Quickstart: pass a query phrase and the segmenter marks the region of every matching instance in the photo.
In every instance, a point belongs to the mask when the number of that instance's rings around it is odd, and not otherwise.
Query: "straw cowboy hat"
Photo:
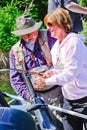
[[[42,20],[41,22],[35,22],[33,18],[29,15],[23,15],[19,17],[16,19],[16,22],[17,30],[10,32],[18,36],[28,34],[38,30],[42,24]]]

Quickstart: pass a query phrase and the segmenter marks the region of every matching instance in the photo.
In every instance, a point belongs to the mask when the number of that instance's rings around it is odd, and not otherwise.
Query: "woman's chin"
[[[51,37],[56,38],[55,35],[51,35]]]

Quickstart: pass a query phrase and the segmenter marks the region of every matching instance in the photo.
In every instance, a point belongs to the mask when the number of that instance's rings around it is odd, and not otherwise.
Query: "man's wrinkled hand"
[[[44,78],[40,76],[38,76],[35,80],[35,82],[38,86],[39,87],[34,89],[37,89],[38,91],[44,88],[46,84],[46,82]]]

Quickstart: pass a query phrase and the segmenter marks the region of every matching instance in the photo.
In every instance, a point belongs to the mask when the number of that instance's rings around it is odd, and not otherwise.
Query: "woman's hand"
[[[53,74],[53,72],[51,71],[47,71],[43,74],[43,78],[48,78],[52,76]]]

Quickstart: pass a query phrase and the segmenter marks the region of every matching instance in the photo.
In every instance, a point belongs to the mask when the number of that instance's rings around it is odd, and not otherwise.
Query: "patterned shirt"
[[[34,47],[34,50],[33,51],[26,47],[25,45],[25,41],[22,39],[21,38],[20,44],[23,50],[24,54],[24,59],[26,67],[26,70],[29,70],[33,68],[41,66],[47,64],[45,59],[44,58],[43,53],[40,47],[39,42],[37,37]],[[25,84],[22,78],[22,76],[20,72],[18,70],[17,72],[15,60],[14,52],[11,48],[9,59],[10,63],[10,70],[11,68],[10,73],[10,81],[12,86],[16,93],[22,97],[26,100],[30,99],[29,98],[29,94],[28,89]],[[51,37],[49,30],[47,33],[48,41],[48,42],[50,49],[51,49],[54,44],[56,40],[55,39]]]

